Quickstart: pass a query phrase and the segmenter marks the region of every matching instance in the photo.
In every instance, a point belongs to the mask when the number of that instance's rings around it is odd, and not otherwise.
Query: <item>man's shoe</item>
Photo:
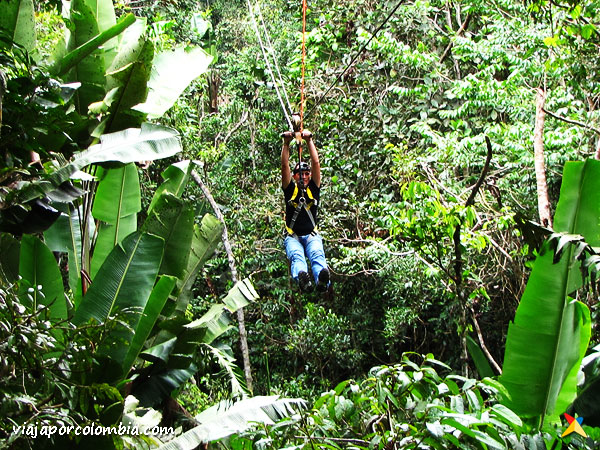
[[[313,288],[313,285],[307,272],[303,271],[301,271],[298,275],[298,279],[300,290],[303,292],[311,292]]]
[[[320,292],[324,292],[328,289],[330,280],[330,274],[328,269],[326,268],[325,268],[320,271],[318,278],[317,286],[317,290]]]

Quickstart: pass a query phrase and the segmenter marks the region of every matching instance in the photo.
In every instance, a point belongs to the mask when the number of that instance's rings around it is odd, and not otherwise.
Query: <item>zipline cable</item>
[[[268,45],[268,49],[273,60],[277,73],[280,84],[281,90],[283,91],[286,102],[290,113],[293,111],[289,99],[281,73],[270,37],[269,33],[266,27],[259,3],[257,1],[256,6],[266,40]]]
[[[247,2],[251,18],[252,23],[258,39],[261,50],[271,76],[272,81],[274,85],[277,96],[279,100],[287,122],[291,130],[293,130],[292,122],[285,107],[284,102],[279,91],[278,85],[275,79],[273,71],[269,60],[267,57],[266,53],[260,33],[255,19],[253,10],[249,0]]]
[[[300,92],[301,96],[300,100],[299,117],[299,129],[296,133],[296,137],[298,150],[298,162],[300,170],[300,176],[299,180],[302,187],[302,177],[303,173],[302,166],[302,132],[304,128],[303,114],[305,99],[305,71],[306,49],[306,15],[307,5],[306,0],[302,0],[302,47],[301,70],[301,81]]]
[[[307,5],[306,0],[302,0],[302,23],[303,27],[302,32],[302,49],[301,72],[301,85],[300,92],[301,90],[300,111],[300,133],[304,129],[303,126],[303,114],[305,98],[305,71],[306,49],[306,17]]]
[[[397,4],[384,20],[377,28],[372,34],[368,41],[366,42],[342,72],[338,76],[325,92],[318,100],[312,108],[307,112],[307,116],[311,114],[322,101],[325,97],[338,82],[342,77],[349,69],[357,59],[367,47],[373,39],[383,27],[390,19],[393,16],[404,0],[400,0]]]

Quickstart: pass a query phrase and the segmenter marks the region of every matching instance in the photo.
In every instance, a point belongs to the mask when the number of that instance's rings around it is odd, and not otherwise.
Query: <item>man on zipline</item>
[[[286,204],[286,230],[285,245],[286,253],[291,265],[291,276],[296,281],[303,292],[310,292],[313,287],[308,271],[306,256],[309,259],[317,289],[322,292],[326,291],[330,283],[330,274],[327,266],[322,239],[317,230],[317,220],[318,204],[320,197],[321,173],[318,153],[310,131],[303,129],[301,136],[307,144],[310,154],[311,166],[304,162],[298,162],[291,175],[289,163],[289,146],[294,134],[290,131],[282,133],[283,145],[281,155],[281,165],[282,187]]]

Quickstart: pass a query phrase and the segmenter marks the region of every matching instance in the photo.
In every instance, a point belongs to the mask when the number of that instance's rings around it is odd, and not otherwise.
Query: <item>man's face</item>
[[[298,183],[300,178],[300,173],[302,173],[302,176],[303,186],[307,186],[311,178],[311,175],[309,170],[304,170],[302,171],[297,173],[293,175],[294,180]]]

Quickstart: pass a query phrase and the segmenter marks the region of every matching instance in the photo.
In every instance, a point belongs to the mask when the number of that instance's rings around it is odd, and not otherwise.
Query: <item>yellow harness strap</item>
[[[307,187],[306,192],[310,202],[306,203],[305,208],[310,216],[310,209],[316,201],[309,187]],[[294,208],[298,208],[299,203],[294,201],[298,195],[299,191],[297,183],[295,184],[293,193],[289,201]],[[286,224],[285,226],[287,231],[290,236],[295,236],[295,232]],[[317,227],[315,226],[312,232],[318,232]],[[311,218],[312,221],[312,215]]]

